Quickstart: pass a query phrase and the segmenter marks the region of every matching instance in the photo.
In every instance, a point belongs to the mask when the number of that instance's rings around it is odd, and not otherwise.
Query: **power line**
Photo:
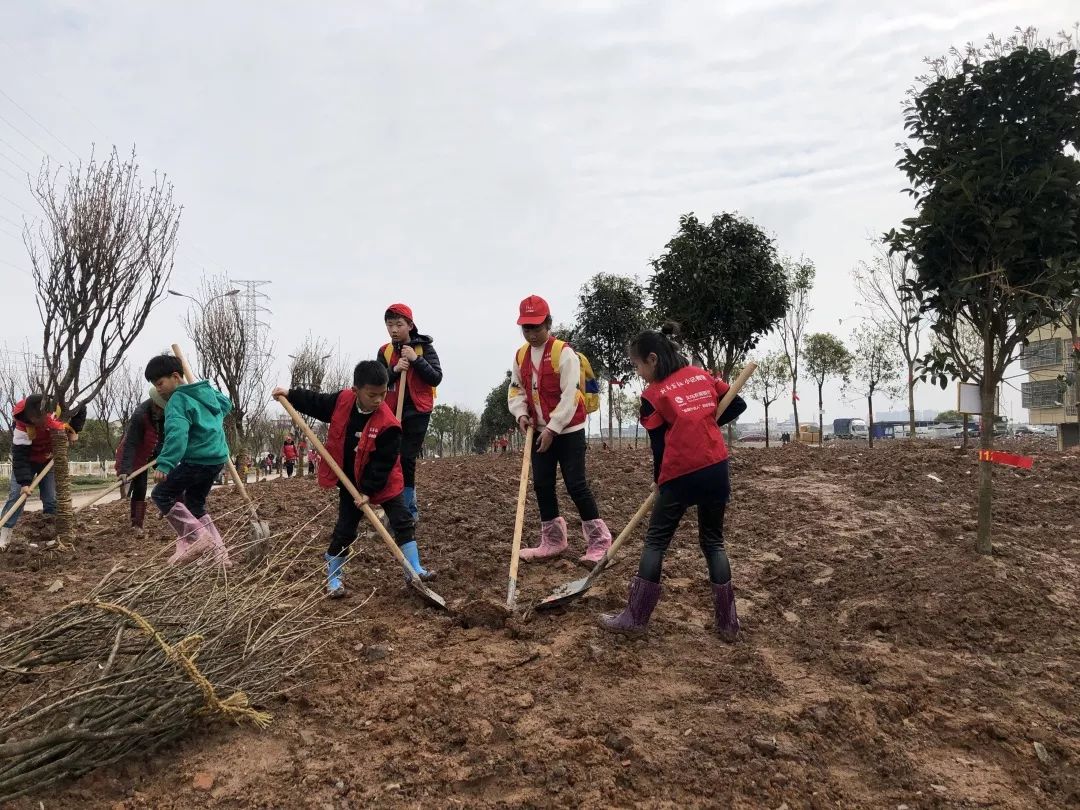
[[[32,160],[30,158],[4,139],[0,137],[0,143],[6,146],[19,155],[25,160]]]
[[[21,171],[25,171],[29,174],[29,170],[25,169],[22,165],[8,156],[2,152],[0,152],[0,156],[9,162]]]
[[[56,141],[62,145],[78,159],[81,156],[61,139],[53,133],[43,124],[39,121],[9,95],[0,88],[0,95],[2,95],[18,109],[28,118],[36,124]]]
[[[0,120],[7,124],[10,128],[20,135],[32,145],[48,157],[52,158],[52,155],[47,150],[42,147],[6,118],[0,114]]]
[[[4,195],[0,194],[0,198],[6,201],[12,205],[18,208],[27,214],[33,216],[32,212],[25,208],[19,203]]]

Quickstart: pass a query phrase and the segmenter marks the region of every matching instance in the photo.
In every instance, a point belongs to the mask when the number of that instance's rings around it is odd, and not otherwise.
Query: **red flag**
[[[1032,457],[997,451],[987,451],[979,450],[979,460],[1025,469],[1031,469],[1033,465],[1033,459]]]

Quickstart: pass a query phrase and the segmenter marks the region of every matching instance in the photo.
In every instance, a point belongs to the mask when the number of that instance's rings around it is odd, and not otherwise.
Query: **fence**
[[[70,475],[74,476],[97,477],[107,478],[113,475],[111,458],[108,462],[100,460],[96,461],[75,461],[69,462]],[[0,478],[10,479],[12,466],[11,462],[0,462]]]

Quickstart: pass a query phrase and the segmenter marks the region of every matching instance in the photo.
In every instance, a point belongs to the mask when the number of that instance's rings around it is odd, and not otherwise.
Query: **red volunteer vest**
[[[146,411],[142,415],[144,426],[142,441],[135,451],[132,470],[137,469],[150,461],[152,453],[157,444],[158,438],[158,432],[150,412]],[[127,430],[116,449],[114,470],[118,470],[125,451],[127,439]]]
[[[536,391],[540,402],[541,413],[545,424],[549,421],[551,412],[558,406],[563,393],[560,376],[552,366],[552,347],[556,339],[553,335],[546,342],[539,367],[536,371],[537,381]],[[519,376],[530,416],[536,423],[537,417],[533,392],[533,367],[531,345],[526,344],[519,370]],[[578,395],[576,411],[566,427],[572,427],[582,424],[587,420],[583,396]],[[565,344],[562,351],[574,351],[569,344]]]
[[[412,366],[406,371],[406,385],[416,410],[420,413],[429,413],[433,411],[435,396],[435,388],[423,381]],[[396,411],[400,373],[393,371],[394,366],[400,361],[400,352],[391,344],[383,344],[378,353],[386,360],[390,375],[388,390],[385,401],[394,414]],[[423,356],[423,346],[419,346],[414,349],[419,356]]]
[[[283,444],[282,452],[286,461],[296,461],[298,454],[298,452],[295,444]]]
[[[688,366],[647,387],[641,396],[653,406],[654,412],[640,421],[646,429],[655,429],[665,424],[668,426],[658,484],[662,485],[671,480],[724,461],[729,457],[720,427],[716,424],[716,410],[720,400],[730,387],[701,368]]]
[[[360,481],[363,470],[374,449],[377,438],[385,430],[392,427],[400,428],[400,424],[385,401],[369,418],[357,442],[353,477],[353,481]],[[328,431],[325,447],[339,467],[343,465],[346,436],[350,415],[356,404],[355,393],[350,389],[344,389],[338,396]],[[404,480],[399,457],[395,463],[385,487],[381,491],[369,497],[372,503],[381,504],[402,493],[404,489]],[[321,487],[331,488],[339,483],[336,475],[329,465],[319,465],[318,482]],[[350,442],[356,437],[349,437]]]
[[[38,429],[31,423],[20,418],[25,407],[26,399],[18,401],[13,410],[14,424],[14,431],[25,433],[31,442],[30,455],[30,461],[36,465],[44,464],[52,459],[52,430],[65,430],[65,424],[52,414],[46,415],[46,423],[42,429]]]

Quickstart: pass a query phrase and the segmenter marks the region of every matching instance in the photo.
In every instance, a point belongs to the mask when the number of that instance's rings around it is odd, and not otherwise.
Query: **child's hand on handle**
[[[354,501],[356,506],[361,509],[371,501],[367,496],[361,494],[359,498]]]
[[[550,448],[556,435],[552,430],[545,428],[537,439],[537,453],[546,453]]]
[[[518,427],[523,433],[527,431],[527,429],[533,425],[532,420],[528,415],[523,415],[518,418]]]
[[[272,396],[275,400],[279,398],[288,398],[288,389],[283,388],[279,386],[274,388],[272,392]]]
[[[168,475],[156,469],[153,472],[154,481],[159,483],[165,481]]]
[[[406,370],[410,367],[410,361],[403,356],[399,361],[394,367],[394,371],[399,373]],[[413,353],[415,358],[415,351],[414,353]]]
[[[20,495],[28,497],[31,493],[31,487],[28,485],[20,487]]]
[[[416,360],[418,356],[415,350],[409,345],[407,344],[402,347],[401,352],[402,358],[410,363],[410,364]]]

